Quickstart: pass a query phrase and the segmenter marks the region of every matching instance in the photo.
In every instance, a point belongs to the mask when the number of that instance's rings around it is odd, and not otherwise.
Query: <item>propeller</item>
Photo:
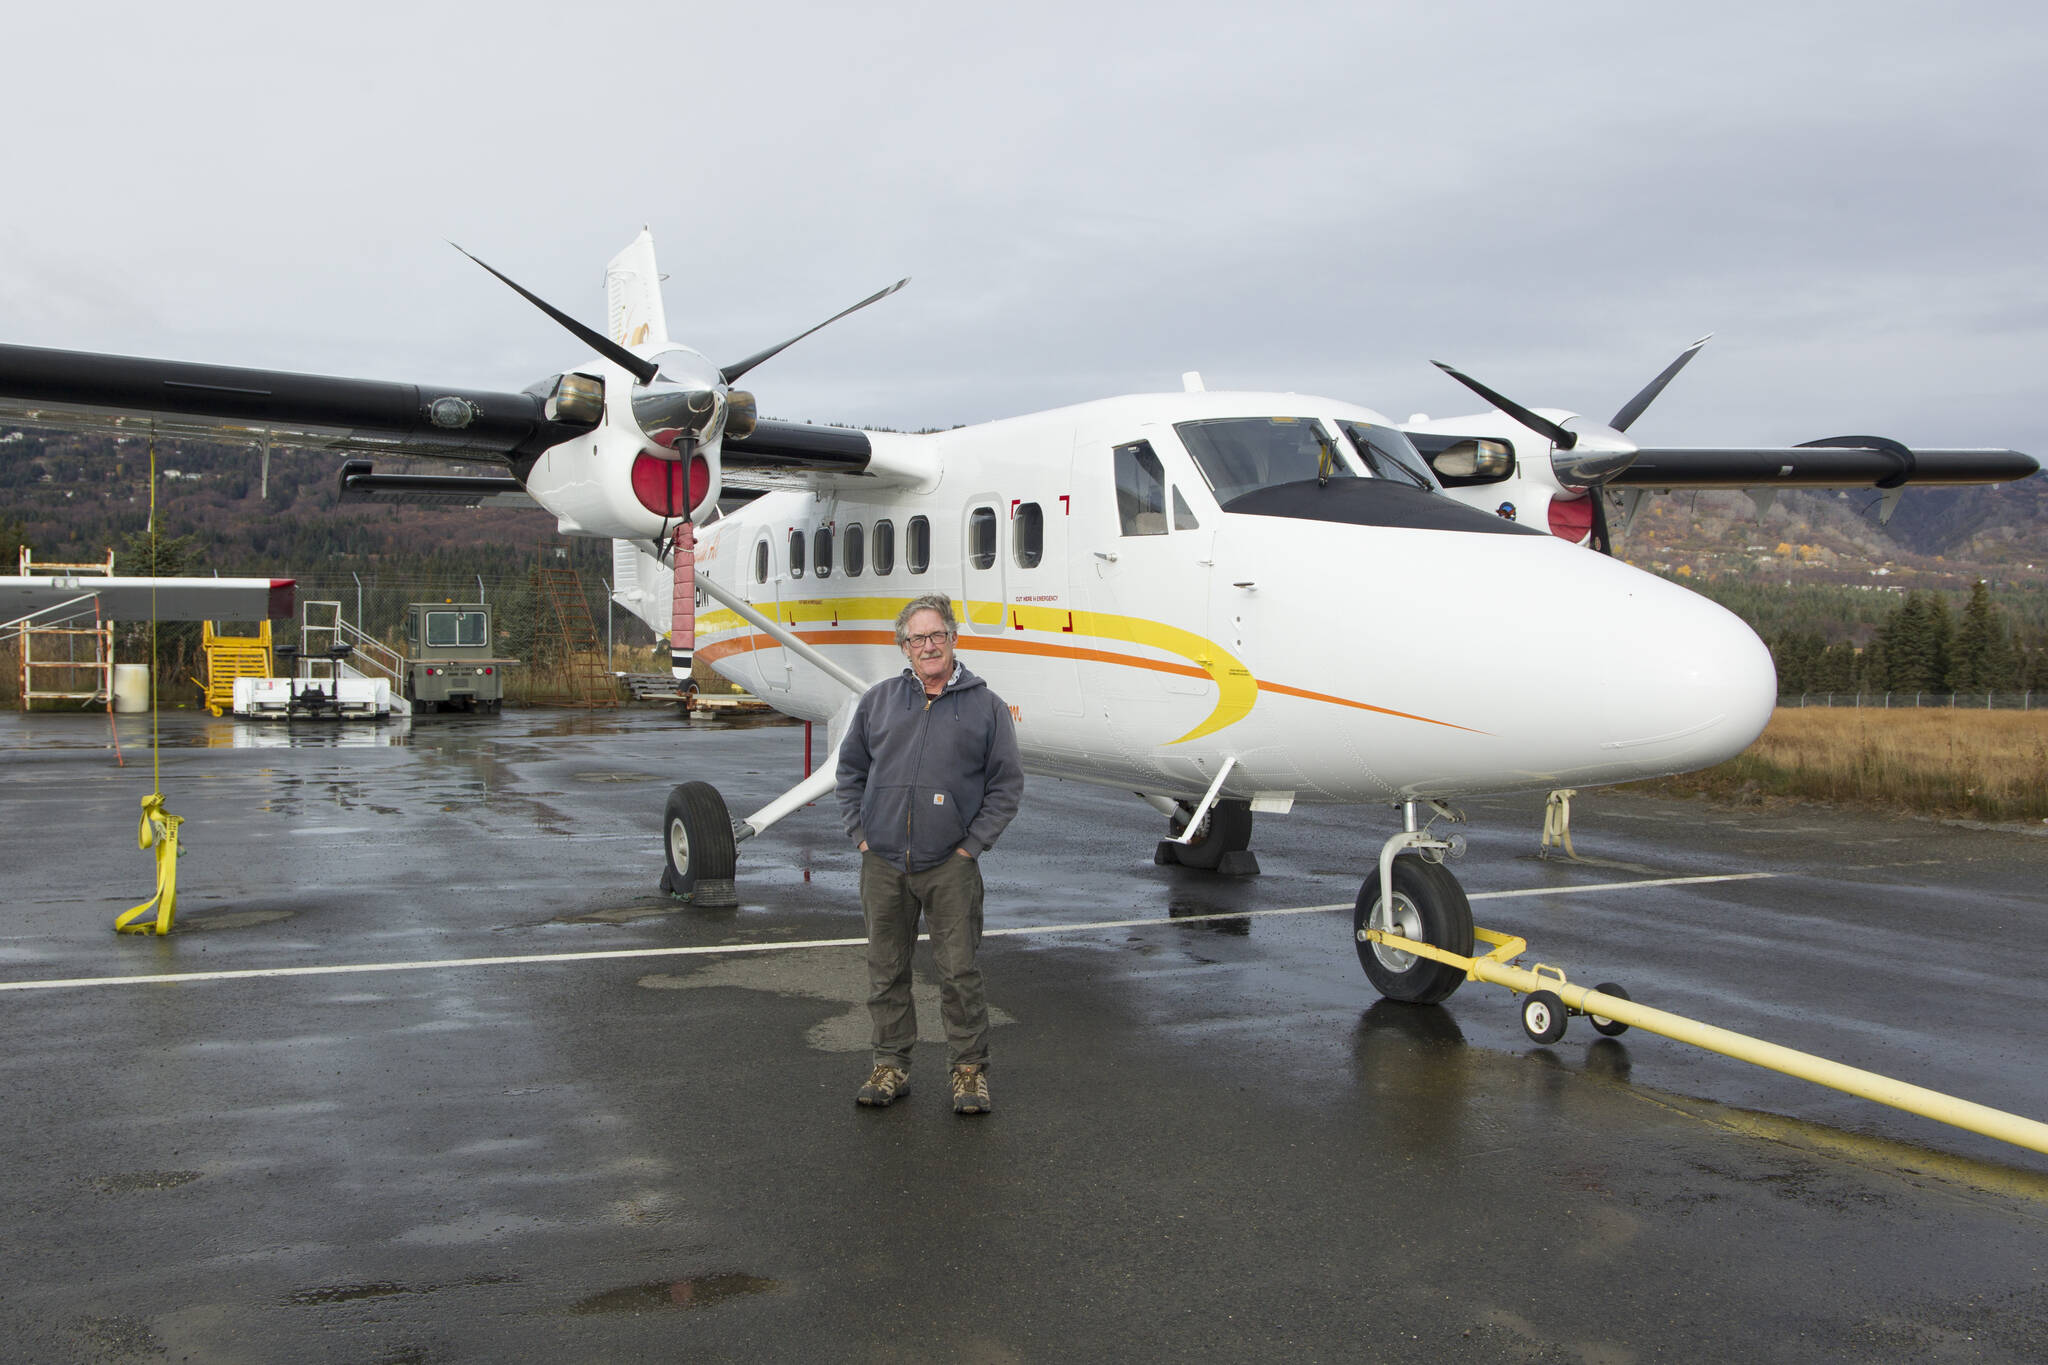
[[[902,289],[910,282],[907,276],[803,332],[727,367],[713,368],[703,357],[678,346],[669,356],[669,372],[568,315],[457,244],[449,244],[526,299],[599,354],[632,374],[637,382],[629,401],[633,421],[652,444],[674,451],[684,459],[719,442],[726,433],[742,440],[755,427],[757,408],[753,395],[730,387],[753,368],[819,330]]]
[[[1432,361],[1434,365],[1456,380],[1523,425],[1545,436],[1556,446],[1565,450],[1574,449],[1578,440],[1578,435],[1518,404],[1444,362]]]
[[[634,375],[641,386],[651,384],[659,373],[658,365],[640,357],[556,308],[512,279],[451,241],[450,245],[515,291],[600,354]]]
[[[722,367],[720,374],[723,382],[730,385],[756,366],[769,359],[788,347],[839,320],[901,290],[910,282],[908,276],[849,307],[807,330],[776,345],[756,353],[733,365]]]
[[[1618,411],[1608,425],[1618,431],[1626,431],[1668,384],[1712,337],[1711,333],[1695,341]]]

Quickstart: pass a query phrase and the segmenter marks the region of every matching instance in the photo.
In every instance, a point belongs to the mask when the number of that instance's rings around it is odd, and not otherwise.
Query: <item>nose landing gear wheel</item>
[[[664,817],[666,859],[660,887],[669,894],[702,907],[736,906],[736,849],[730,817],[722,797],[709,783],[691,782],[675,786],[668,797]]]
[[[1595,1030],[1604,1035],[1611,1037],[1618,1036],[1626,1032],[1630,1025],[1595,1014],[1589,1013],[1587,1016]],[[1633,999],[1628,992],[1616,983],[1602,983],[1592,988],[1597,993],[1625,1001]]]
[[[1354,936],[1361,965],[1373,986],[1388,999],[1432,1005],[1450,996],[1466,979],[1461,969],[1363,938],[1365,930],[1378,928],[1464,956],[1472,956],[1474,939],[1469,901],[1454,876],[1444,867],[1407,853],[1394,859],[1392,899],[1381,896],[1379,868],[1375,867],[1362,885],[1354,911]]]
[[[1565,1037],[1568,1015],[1563,1002],[1555,993],[1548,990],[1537,990],[1529,994],[1524,1000],[1521,1008],[1522,1024],[1529,1037],[1538,1044],[1553,1044]]]

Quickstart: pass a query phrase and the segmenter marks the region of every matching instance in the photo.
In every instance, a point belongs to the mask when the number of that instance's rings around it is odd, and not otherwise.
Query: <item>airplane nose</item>
[[[1638,581],[1631,584],[1625,622],[1607,638],[1615,648],[1601,702],[1612,705],[1604,747],[1621,763],[1645,776],[1690,771],[1723,762],[1745,750],[1763,730],[1775,707],[1778,679],[1767,647],[1745,622],[1711,600],[1669,582],[1633,571]]]

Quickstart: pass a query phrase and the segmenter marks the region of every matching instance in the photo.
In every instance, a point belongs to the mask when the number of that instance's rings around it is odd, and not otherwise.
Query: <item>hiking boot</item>
[[[965,1115],[991,1113],[992,1107],[985,1065],[977,1064],[955,1065],[950,1073],[954,1113]]]
[[[909,1078],[906,1072],[886,1065],[877,1065],[870,1076],[857,1093],[857,1103],[864,1106],[885,1107],[908,1094]]]

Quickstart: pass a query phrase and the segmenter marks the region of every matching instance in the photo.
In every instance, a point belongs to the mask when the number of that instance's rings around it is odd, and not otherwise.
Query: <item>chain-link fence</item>
[[[1912,692],[1806,693],[1781,695],[1777,701],[1780,707],[1822,707],[1902,709],[1932,708],[1994,710],[2031,710],[2033,692],[2015,692],[1956,693],[1956,692]]]

